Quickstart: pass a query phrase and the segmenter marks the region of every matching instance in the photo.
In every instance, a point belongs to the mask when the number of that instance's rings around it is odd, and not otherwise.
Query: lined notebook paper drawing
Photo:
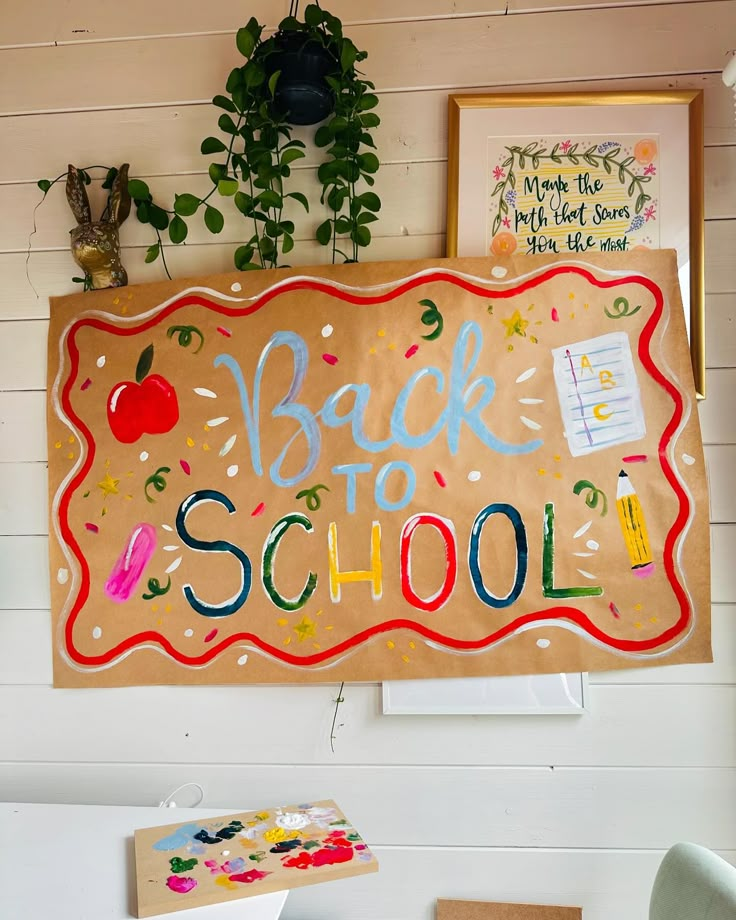
[[[628,336],[625,332],[616,332],[552,349],[554,378],[568,445],[572,456],[576,457],[615,445],[621,445],[644,438],[646,431],[644,414]]]

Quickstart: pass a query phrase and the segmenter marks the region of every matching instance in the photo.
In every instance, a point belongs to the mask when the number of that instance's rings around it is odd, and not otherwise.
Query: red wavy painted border
[[[639,358],[651,377],[673,399],[674,411],[659,441],[659,455],[664,475],[680,501],[678,514],[665,539],[664,568],[680,606],[680,615],[676,623],[657,637],[641,640],[619,639],[603,632],[579,609],[567,606],[557,606],[525,614],[487,636],[474,640],[455,639],[408,619],[393,619],[362,631],[332,647],[306,656],[292,654],[265,642],[253,633],[237,633],[208,648],[200,655],[183,655],[165,637],[153,630],[131,636],[102,655],[86,656],[75,648],[73,640],[74,624],[89,596],[90,576],[88,565],[68,524],[68,513],[72,495],[85,478],[94,460],[96,446],[91,433],[71,407],[70,394],[77,377],[79,353],[75,335],[81,328],[90,327],[122,337],[134,335],[151,328],[186,306],[198,305],[226,316],[239,317],[255,312],[280,295],[299,290],[317,291],[356,306],[367,306],[389,302],[416,288],[429,283],[444,282],[479,296],[487,297],[490,290],[441,270],[410,279],[383,294],[361,295],[340,290],[315,279],[296,279],[265,293],[248,307],[234,307],[216,303],[202,296],[191,294],[175,300],[155,316],[135,326],[120,328],[96,318],[81,319],[72,325],[67,339],[72,370],[62,390],[61,405],[87,441],[87,460],[62,494],[59,506],[60,529],[66,542],[81,566],[82,580],[79,592],[64,627],[66,650],[76,664],[92,668],[108,664],[121,655],[143,644],[157,644],[179,663],[194,666],[207,665],[233,644],[247,642],[284,663],[303,666],[318,665],[355,648],[372,637],[397,629],[407,629],[423,638],[457,651],[475,651],[490,647],[525,625],[542,620],[565,619],[575,623],[592,637],[613,649],[625,652],[644,652],[667,645],[687,628],[692,614],[687,594],[677,577],[674,561],[674,547],[690,515],[690,503],[666,457],[666,450],[683,416],[683,399],[676,387],[664,377],[653,361],[649,350],[653,334],[663,314],[664,298],[658,286],[645,276],[633,275],[602,281],[580,266],[567,265],[553,267],[510,289],[492,291],[494,299],[505,299],[534,288],[559,275],[577,274],[596,287],[605,289],[628,283],[640,284],[654,296],[655,308],[641,335],[638,348]]]

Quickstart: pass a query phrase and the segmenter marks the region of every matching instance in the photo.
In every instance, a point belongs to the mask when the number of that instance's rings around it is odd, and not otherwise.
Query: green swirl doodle
[[[192,336],[195,335],[199,337],[200,341],[198,347],[194,350],[194,354],[197,354],[203,346],[204,342],[204,338],[203,334],[196,326],[190,325],[175,325],[168,328],[166,335],[170,339],[177,335],[178,344],[182,347],[188,348],[192,343]]]
[[[326,485],[319,483],[310,488],[298,492],[296,496],[297,500],[304,498],[309,511],[317,511],[321,507],[322,499],[318,494],[319,490],[325,490],[329,492],[331,490]]]
[[[606,516],[608,508],[608,502],[607,497],[604,491],[597,488],[594,484],[587,480],[579,480],[573,487],[573,491],[576,495],[580,495],[584,490],[589,493],[585,498],[585,502],[588,507],[593,510],[597,508],[600,500],[602,504],[601,516]]]

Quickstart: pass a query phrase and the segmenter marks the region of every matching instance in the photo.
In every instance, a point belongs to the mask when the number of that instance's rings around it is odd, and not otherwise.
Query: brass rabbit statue
[[[72,254],[76,262],[91,279],[91,288],[98,289],[126,286],[128,280],[126,272],[121,262],[119,228],[129,215],[131,203],[128,187],[128,163],[121,166],[112,185],[106,210],[99,221],[93,222],[87,193],[83,179],[76,167],[69,164],[66,185],[67,200],[78,224],[70,233]]]

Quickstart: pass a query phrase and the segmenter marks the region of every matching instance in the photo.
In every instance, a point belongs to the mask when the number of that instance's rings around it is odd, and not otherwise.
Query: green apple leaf
[[[152,366],[154,351],[154,347],[152,343],[142,351],[137,364],[135,378],[137,383],[141,384],[150,371]]]

